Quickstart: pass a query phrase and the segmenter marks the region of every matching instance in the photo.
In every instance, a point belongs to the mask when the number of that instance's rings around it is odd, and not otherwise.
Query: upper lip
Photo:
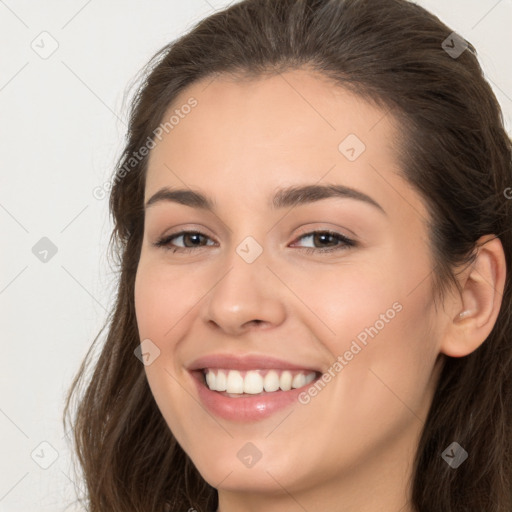
[[[257,369],[277,369],[300,370],[306,370],[319,372],[319,369],[306,364],[298,364],[265,355],[240,355],[236,356],[232,354],[214,354],[203,356],[196,359],[187,367],[189,371],[201,370],[208,368],[215,368],[232,369],[242,371]]]

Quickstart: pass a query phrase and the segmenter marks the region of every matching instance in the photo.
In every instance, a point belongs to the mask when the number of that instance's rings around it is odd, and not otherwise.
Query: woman
[[[512,510],[512,486],[511,201],[507,198],[512,182],[511,141],[506,133],[499,105],[477,62],[475,49],[422,7],[403,0],[246,0],[214,14],[154,56],[132,107],[127,145],[119,162],[109,203],[115,223],[113,239],[121,268],[117,298],[104,347],[79,404],[74,428],[76,447],[87,487],[88,511],[288,511],[503,512]],[[66,413],[91,360],[89,353],[70,391]]]

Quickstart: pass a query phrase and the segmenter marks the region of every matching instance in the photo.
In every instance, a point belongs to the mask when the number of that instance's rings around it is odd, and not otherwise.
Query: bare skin
[[[346,512],[415,512],[409,502],[411,470],[416,449],[445,355],[461,357],[470,353],[486,340],[498,316],[505,279],[504,255],[499,239],[483,245],[474,266],[459,275],[464,295],[450,294],[442,308],[434,309],[431,262],[426,224],[427,213],[421,197],[399,176],[392,140],[397,131],[392,116],[304,69],[254,81],[236,81],[225,78],[195,83],[182,92],[168,112],[194,97],[199,103],[151,150],[145,192],[145,201],[163,187],[193,189],[208,196],[217,203],[214,213],[170,201],[158,201],[146,209],[144,240],[136,279],[135,300],[140,339],[149,339],[160,348],[160,355],[146,370],[149,384],[165,420],[206,481],[219,491],[219,512],[286,512],[322,510]],[[378,331],[347,363],[308,403],[296,403],[263,420],[244,424],[211,415],[202,405],[187,366],[197,357],[217,353],[268,355],[328,371],[365,329],[376,325]],[[279,187],[335,184],[353,188],[371,197],[382,209],[355,198],[332,197],[292,207],[272,209],[269,201]],[[164,236],[185,230],[202,232],[205,237],[174,237],[173,248],[191,247],[187,254],[152,245]],[[236,455],[249,440],[258,448],[262,458],[249,469]],[[263,251],[251,264],[235,250],[250,235]],[[307,236],[310,232],[331,230],[357,242],[350,247],[336,239]],[[339,144],[353,133],[367,147],[361,154],[356,138],[340,151]],[[336,246],[339,250],[322,253],[321,249]]]

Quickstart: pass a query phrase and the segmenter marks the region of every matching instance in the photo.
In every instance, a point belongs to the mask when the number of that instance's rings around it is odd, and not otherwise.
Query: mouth
[[[321,376],[320,372],[308,370],[264,369],[241,370],[220,368],[203,368],[199,373],[203,383],[209,390],[219,393],[226,397],[233,398],[271,394],[280,391],[287,392],[291,390],[303,388],[317,379]]]
[[[277,412],[298,404],[301,393],[323,376],[319,368],[304,366],[300,364],[264,355],[247,354],[219,353],[200,357],[186,367],[195,385],[199,400],[209,412],[218,417],[234,422],[255,422],[269,417]]]

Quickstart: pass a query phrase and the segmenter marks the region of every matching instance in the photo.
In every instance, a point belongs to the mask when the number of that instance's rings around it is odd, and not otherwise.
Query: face
[[[439,319],[434,309],[426,210],[420,197],[400,176],[392,141],[398,130],[389,114],[314,74],[298,70],[250,82],[221,79],[196,83],[183,91],[163,118],[165,122],[177,108],[183,114],[150,152],[145,193],[146,209],[143,245],[136,278],[135,303],[140,336],[151,354],[145,367],[150,388],[170,429],[208,483],[226,492],[268,492],[285,489],[296,496],[334,481],[358,481],[380,472],[380,479],[403,476],[428,410],[435,385]],[[160,193],[163,189],[193,191],[211,201],[211,210],[185,194]],[[287,194],[292,188],[332,187],[296,195]],[[192,108],[182,108],[192,96],[198,103]]]

